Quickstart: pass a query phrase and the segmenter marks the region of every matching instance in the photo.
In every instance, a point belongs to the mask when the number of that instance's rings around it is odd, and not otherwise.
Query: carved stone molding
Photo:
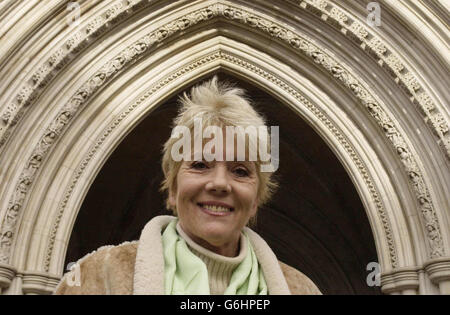
[[[421,211],[430,248],[430,258],[440,257],[444,255],[443,242],[438,221],[429,190],[425,181],[425,177],[418,163],[419,157],[411,149],[406,140],[407,136],[400,129],[385,106],[377,99],[367,85],[343,63],[335,60],[331,53],[320,47],[312,40],[303,35],[297,34],[274,21],[269,20],[265,17],[252,13],[230,5],[223,5],[219,4],[218,7],[224,17],[257,29],[269,35],[273,38],[288,44],[300,53],[310,58],[315,63],[325,69],[336,79],[346,86],[366,109],[380,127],[383,133],[388,140],[401,162],[407,175],[416,197]]]
[[[383,293],[387,294],[396,293],[400,293],[411,290],[416,291],[419,287],[419,278],[418,274],[419,268],[415,267],[408,268],[400,268],[389,273],[381,274],[381,288]]]
[[[438,284],[443,281],[450,281],[450,257],[442,257],[442,258],[430,260],[424,266],[424,267],[430,278],[433,283]]]
[[[440,257],[445,254],[439,225],[429,190],[425,182],[425,178],[417,163],[418,157],[407,144],[405,140],[406,136],[399,129],[398,125],[387,111],[386,107],[376,100],[375,95],[365,84],[342,63],[337,62],[325,49],[319,47],[310,39],[305,36],[301,36],[273,21],[268,21],[263,17],[232,6],[219,5],[225,18],[238,22],[246,24],[290,45],[304,55],[310,58],[318,65],[326,69],[333,77],[337,79],[353,92],[381,128],[401,161],[417,199],[424,221],[430,248],[430,257]]]
[[[43,160],[57,140],[66,129],[68,125],[75,115],[79,111],[85,106],[90,98],[104,85],[108,82],[120,72],[147,54],[152,47],[168,38],[177,32],[202,21],[211,19],[218,12],[214,12],[214,7],[208,7],[203,9],[192,12],[173,22],[169,23],[140,39],[123,51],[112,60],[108,62],[77,90],[68,103],[64,105],[57,115],[57,118],[47,127],[44,135],[34,149],[32,154],[25,168],[21,173],[16,187],[8,206],[7,213],[0,230],[0,262],[8,262],[16,223],[19,212],[23,205],[27,194],[38,170],[42,164]]]
[[[225,51],[216,51],[174,72],[155,84],[143,95],[135,102],[119,115],[105,130],[89,149],[89,153],[85,156],[73,175],[71,180],[65,191],[63,199],[58,208],[58,212],[53,224],[46,253],[45,270],[49,271],[52,254],[57,231],[66,206],[79,179],[89,163],[107,138],[123,119],[147,99],[163,87],[199,67],[214,61],[220,60],[237,65],[241,68],[251,72],[275,84],[297,100],[311,112],[329,129],[345,150],[360,173],[370,193],[373,202],[376,206],[378,214],[382,223],[389,251],[390,262],[393,268],[398,267],[398,259],[396,251],[390,223],[376,186],[373,181],[363,161],[343,134],[333,123],[324,112],[320,110],[311,102],[292,86],[259,66]]]
[[[439,144],[447,158],[450,159],[450,140],[449,123],[436,106],[428,91],[425,89],[417,78],[418,76],[407,64],[398,53],[378,36],[362,23],[351,16],[340,7],[327,0],[300,0],[299,6],[309,12],[320,17],[325,22],[337,29],[364,51],[376,59],[379,66],[386,70],[389,75],[405,90],[413,104],[418,107],[425,121],[437,138],[437,143]]]
[[[49,275],[44,273],[28,273],[23,276],[23,280],[22,289],[24,294],[40,294],[38,295],[52,294],[55,288],[58,284],[60,280],[60,277],[54,276]]]
[[[278,41],[287,45],[297,53],[307,57],[318,66],[327,70],[331,77],[338,81],[351,91],[364,107],[379,126],[388,140],[401,162],[418,201],[425,223],[430,249],[430,258],[440,257],[444,255],[442,238],[432,199],[422,171],[419,166],[418,157],[407,144],[406,137],[400,130],[397,123],[393,120],[384,105],[379,102],[367,86],[342,63],[334,59],[330,53],[321,48],[310,39],[304,36],[286,28],[271,17],[264,16],[230,5],[219,3],[192,12],[174,20],[138,40],[102,66],[88,81],[83,84],[71,98],[69,102],[62,107],[56,117],[46,129],[44,134],[32,152],[25,167],[16,181],[14,191],[10,199],[8,207],[0,229],[1,244],[0,251],[0,262],[8,262],[18,214],[23,207],[26,196],[35,178],[35,174],[55,143],[64,132],[79,110],[85,107],[93,95],[113,78],[125,69],[151,52],[157,44],[192,26],[217,17],[221,19],[228,20],[241,24],[265,34]],[[389,231],[387,235],[390,246],[391,263],[395,269],[397,261],[393,240],[389,238],[390,232],[388,228],[387,219],[382,217],[385,230]],[[36,90],[28,87],[25,93],[17,99],[21,105],[29,105]],[[102,28],[95,23],[87,34],[93,34]],[[374,200],[377,205],[382,203],[378,195]],[[86,37],[75,44],[79,47]],[[37,80],[35,85],[43,81]],[[137,0],[132,3],[142,3]]]
[[[397,83],[404,87],[410,96],[413,103],[418,106],[425,120],[438,138],[438,143],[443,149],[446,155],[450,160],[450,140],[449,123],[436,107],[433,100],[417,79],[417,77],[396,52],[360,22],[353,18],[341,8],[326,0],[303,0],[294,4],[318,16],[330,25],[338,29],[350,39],[356,42],[363,50],[378,58],[378,64],[387,70]],[[105,33],[138,10],[149,5],[150,1],[138,0],[128,0],[124,2],[120,0],[115,2],[99,15],[92,18],[82,30],[76,33],[61,47],[54,51],[45,64],[33,73],[4,111],[0,115],[0,149],[14,130],[12,129],[24,114],[24,107],[31,105],[40,93],[65,65],[76,58],[81,51],[92,43],[92,39]]]
[[[24,115],[28,107],[32,105],[45,88],[68,63],[77,58],[82,51],[94,42],[95,38],[100,36],[113,28],[122,21],[144,7],[151,5],[151,1],[141,0],[116,0],[106,9],[100,14],[90,19],[81,29],[73,35],[61,46],[53,50],[45,63],[40,66],[37,70],[26,78],[24,83],[15,96],[9,103],[6,108],[0,115],[0,150],[13,132],[18,122]]]
[[[8,265],[1,263],[0,264],[0,295],[2,290],[8,288],[10,285],[12,280],[16,274],[16,269]]]

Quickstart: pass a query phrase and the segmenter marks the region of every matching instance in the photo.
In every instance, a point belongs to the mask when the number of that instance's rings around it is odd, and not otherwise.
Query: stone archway
[[[437,284],[443,294],[448,288],[448,206],[448,173],[442,172],[448,165],[448,129],[440,82],[427,74],[433,84],[433,91],[416,76],[413,58],[403,61],[387,43],[389,31],[377,37],[362,25],[354,5],[345,4],[340,7],[326,1],[304,1],[298,6],[291,2],[279,3],[276,16],[267,13],[272,4],[263,2],[247,7],[235,1],[179,2],[171,6],[137,1],[112,1],[104,7],[88,2],[80,2],[85,13],[79,31],[74,33],[64,26],[62,6],[54,6],[48,16],[38,4],[32,11],[25,2],[17,3],[8,10],[0,6],[0,14],[12,14],[19,9],[37,17],[41,34],[51,35],[45,27],[52,20],[60,26],[58,34],[44,50],[37,42],[29,41],[41,53],[30,64],[11,53],[28,47],[9,40],[1,59],[15,80],[8,83],[2,115],[1,135],[2,165],[8,165],[8,169],[2,169],[1,198],[1,287],[12,293],[42,293],[51,291],[63,271],[64,256],[78,211],[97,173],[118,144],[145,117],[175,92],[218,69],[223,69],[254,84],[286,104],[316,130],[338,157],[356,187],[370,223],[383,273],[382,282],[384,292],[422,293],[437,292]],[[351,56],[342,47],[324,39],[323,32],[329,37],[338,36],[355,58],[367,64],[368,73],[348,62]],[[423,12],[431,8],[407,7],[387,6],[390,18],[405,9]],[[17,79],[16,70],[26,67],[33,74],[23,82]],[[434,51],[441,63],[445,64],[446,59]],[[304,21],[296,19],[291,10],[295,10]],[[439,48],[440,40],[434,39],[435,46]],[[406,92],[400,91],[396,83],[405,88]],[[435,30],[440,31],[439,25],[431,25]],[[422,121],[429,121],[429,130]],[[335,31],[341,26],[341,35]],[[420,108],[419,113],[411,104]]]

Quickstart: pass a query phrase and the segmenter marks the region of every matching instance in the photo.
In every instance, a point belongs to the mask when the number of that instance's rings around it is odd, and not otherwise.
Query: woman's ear
[[[174,192],[171,189],[169,192],[169,196],[168,200],[169,204],[172,208],[175,208],[176,204],[176,200]]]
[[[248,223],[247,221],[247,225],[251,228],[257,227],[256,226],[257,216],[257,212],[259,203],[260,202],[256,201],[250,210],[250,217]]]
[[[168,202],[169,200],[169,205],[170,205],[174,212],[176,212],[177,196],[177,186],[175,182],[169,190],[169,197]]]

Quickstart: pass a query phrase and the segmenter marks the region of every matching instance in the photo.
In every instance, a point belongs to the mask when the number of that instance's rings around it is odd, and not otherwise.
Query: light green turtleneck
[[[240,237],[240,246],[239,255],[235,257],[222,256],[202,247],[196,243],[184,232],[179,223],[178,223],[176,227],[178,233],[185,241],[191,251],[205,263],[208,273],[208,278],[210,289],[210,293],[213,295],[223,295],[229,284],[233,272],[238,265],[243,261],[247,254],[248,246],[245,237]]]

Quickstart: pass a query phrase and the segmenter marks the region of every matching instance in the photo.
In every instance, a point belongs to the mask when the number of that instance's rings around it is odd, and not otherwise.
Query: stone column
[[[381,275],[381,289],[383,293],[387,294],[396,295],[400,294],[407,295],[418,295],[419,282],[418,267],[405,267],[403,268],[399,268],[389,272]]]
[[[43,273],[33,272],[35,273],[25,273],[23,277],[23,282],[22,289],[24,294],[29,295],[34,295],[38,294],[41,295],[45,295],[52,294],[60,280],[60,277]]]
[[[441,258],[433,259],[424,264],[424,267],[431,281],[435,284],[439,286],[440,294],[445,295],[450,295],[450,257],[443,257]]]
[[[0,263],[0,296],[4,290],[8,288],[11,284],[12,280],[16,273],[16,269],[6,264]]]

